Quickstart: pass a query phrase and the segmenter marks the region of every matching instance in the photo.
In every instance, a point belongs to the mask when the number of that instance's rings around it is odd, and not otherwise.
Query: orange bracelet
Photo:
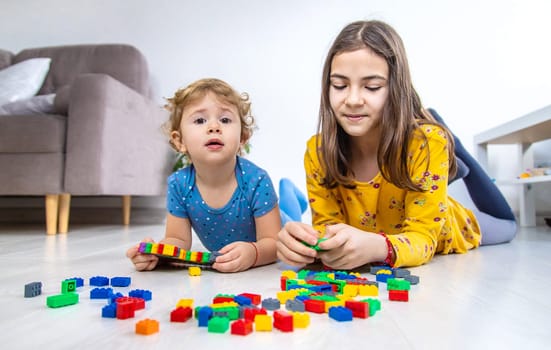
[[[251,267],[255,267],[256,263],[257,265],[258,257],[258,249],[255,243],[253,242],[247,242],[249,243],[254,247],[255,251],[255,258],[254,262],[251,266]]]

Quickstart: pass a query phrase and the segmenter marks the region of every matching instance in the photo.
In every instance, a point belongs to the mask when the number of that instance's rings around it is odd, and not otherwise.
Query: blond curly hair
[[[247,93],[239,93],[227,83],[219,79],[213,78],[206,78],[194,82],[184,88],[178,89],[175,93],[173,97],[167,99],[165,107],[170,113],[169,119],[163,126],[165,132],[169,135],[174,131],[179,131],[182,117],[185,109],[191,104],[204,97],[208,92],[212,92],[223,101],[236,107],[238,112],[241,123],[241,140],[243,145],[247,147],[248,142],[252,136],[255,125],[255,120],[251,113],[251,103]],[[173,143],[172,138],[168,141],[176,151],[179,151]],[[238,154],[242,155],[243,151],[243,146]]]

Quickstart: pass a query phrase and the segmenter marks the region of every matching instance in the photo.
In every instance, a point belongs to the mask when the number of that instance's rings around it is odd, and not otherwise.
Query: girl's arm
[[[264,265],[272,263],[276,261],[276,245],[277,235],[281,227],[281,219],[279,209],[280,208],[276,205],[272,210],[265,215],[255,218],[257,241],[255,244],[258,251],[258,257],[255,252],[255,261],[251,267]]]
[[[412,179],[419,184],[426,191],[420,192],[409,191],[406,195],[404,201],[404,219],[400,234],[387,235],[396,253],[395,266],[417,266],[426,263],[431,260],[436,252],[439,237],[444,233],[443,228],[444,224],[449,217],[448,184],[448,177],[449,167],[448,160],[447,139],[440,128],[432,125],[424,125],[420,127],[427,137],[426,141],[416,138],[410,147],[412,170]],[[427,159],[427,150],[430,157]],[[427,170],[427,161],[430,162]]]

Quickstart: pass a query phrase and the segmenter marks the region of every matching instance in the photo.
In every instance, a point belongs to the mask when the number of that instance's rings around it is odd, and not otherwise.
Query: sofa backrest
[[[14,56],[11,63],[14,64],[31,58],[42,57],[50,57],[52,60],[49,73],[41,89],[38,94],[46,94],[55,93],[59,88],[71,84],[79,74],[88,73],[101,73],[108,74],[122,83],[144,95],[149,97],[150,89],[149,74],[146,59],[140,51],[131,45],[123,44],[96,44],[94,45],[79,45],[57,46],[25,49]]]
[[[5,68],[11,65],[12,64],[12,60],[14,55],[9,51],[4,50],[0,49],[0,70]]]

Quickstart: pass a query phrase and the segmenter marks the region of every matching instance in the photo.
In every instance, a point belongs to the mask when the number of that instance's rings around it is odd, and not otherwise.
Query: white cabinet
[[[534,167],[534,159],[533,155],[532,144],[542,140],[551,139],[551,105],[543,108],[481,133],[474,136],[477,158],[483,167],[488,170],[489,145],[500,144],[514,144],[518,145],[518,157],[521,161],[518,165],[518,174],[521,174],[526,169]],[[497,179],[497,184],[515,184],[519,186],[519,205],[520,215],[519,220],[521,226],[536,226],[536,213],[533,183],[546,183],[551,182],[551,175],[533,177],[522,179]]]

